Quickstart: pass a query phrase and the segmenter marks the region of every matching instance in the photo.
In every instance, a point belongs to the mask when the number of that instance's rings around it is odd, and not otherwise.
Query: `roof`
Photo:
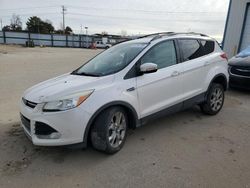
[[[187,33],[182,33],[168,32],[165,32],[161,33],[155,33],[148,35],[143,36],[133,40],[128,41],[130,42],[143,43],[149,43],[153,41],[156,41],[161,39],[170,38],[188,38],[186,37],[190,38],[205,39],[213,39],[208,36],[204,34],[191,32]]]

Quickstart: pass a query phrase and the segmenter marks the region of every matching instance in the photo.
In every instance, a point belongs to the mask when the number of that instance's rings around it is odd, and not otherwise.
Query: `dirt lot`
[[[148,187],[223,187],[227,188],[250,187],[250,92],[232,91],[227,92],[224,109],[216,116],[204,116],[199,110],[195,108],[166,117],[135,130],[130,131],[124,148],[117,154],[110,156],[97,152],[90,148],[83,150],[75,150],[62,148],[34,147],[26,137],[20,127],[18,105],[20,96],[25,89],[41,81],[72,70],[76,68],[89,58],[100,52],[99,50],[70,49],[62,48],[25,48],[9,46],[0,46],[0,188],[11,187],[11,188],[30,187]]]

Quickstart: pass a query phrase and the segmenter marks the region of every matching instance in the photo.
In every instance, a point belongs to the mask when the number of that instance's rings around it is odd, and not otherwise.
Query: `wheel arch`
[[[127,113],[129,122],[129,128],[135,129],[140,123],[137,113],[134,107],[128,103],[123,101],[114,101],[109,103],[108,103],[99,108],[92,116],[88,122],[84,132],[83,143],[87,146],[88,141],[89,137],[89,132],[90,134],[91,127],[96,119],[100,113],[107,109],[111,107],[118,106],[119,106],[125,109]]]
[[[218,75],[214,76],[209,85],[208,89],[209,89],[212,83],[217,83],[222,85],[225,91],[226,90],[228,89],[228,81],[226,75],[222,73],[219,73],[221,74],[216,74]]]

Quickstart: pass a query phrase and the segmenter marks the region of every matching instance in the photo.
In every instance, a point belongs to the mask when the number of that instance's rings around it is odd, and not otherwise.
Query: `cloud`
[[[20,14],[23,19],[23,22],[26,22],[27,17],[36,14],[44,19],[50,19],[58,29],[62,19],[60,6],[63,4],[67,7],[66,24],[72,27],[76,32],[80,32],[80,25],[89,26],[89,33],[94,33],[104,31],[111,33],[117,34],[122,30],[126,30],[128,34],[148,33],[162,31],[188,31],[201,32],[221,38],[224,29],[229,0],[180,0],[176,1],[168,0],[158,0],[154,1],[150,0],[104,0],[106,1],[94,0],[89,1],[75,0],[70,2],[66,0],[54,0],[52,4],[50,0],[22,0],[24,1],[14,0],[10,1],[4,0],[0,0],[0,16],[3,20],[4,24],[8,23],[12,13]],[[26,7],[36,7],[38,8],[26,9],[20,9]]]

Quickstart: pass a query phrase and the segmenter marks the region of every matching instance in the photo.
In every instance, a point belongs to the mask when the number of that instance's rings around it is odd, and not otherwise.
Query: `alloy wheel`
[[[114,148],[120,146],[123,141],[125,137],[126,129],[126,120],[125,115],[121,112],[116,112],[112,117],[110,123],[110,124],[108,128],[108,138],[110,145]]]
[[[217,111],[222,107],[223,103],[223,90],[222,92],[221,88],[215,88],[211,95],[210,100],[210,104],[213,111]]]

